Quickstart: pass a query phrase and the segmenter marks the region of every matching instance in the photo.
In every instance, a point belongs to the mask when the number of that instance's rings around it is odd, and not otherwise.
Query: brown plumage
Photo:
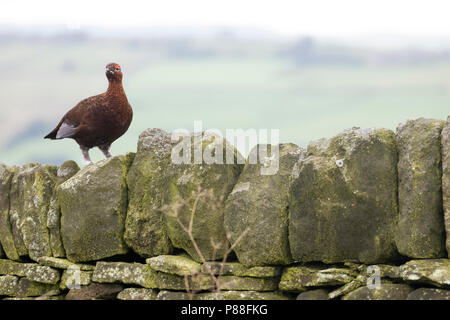
[[[119,65],[115,63],[111,63],[106,66],[106,73],[109,83],[107,90],[103,93],[83,100],[65,114],[55,129],[43,138],[50,139],[55,139],[72,138],[80,145],[84,158],[87,163],[92,163],[89,156],[89,149],[95,147],[99,147],[106,157],[111,157],[109,150],[112,143],[127,131],[132,120],[133,113],[122,85],[123,74]]]

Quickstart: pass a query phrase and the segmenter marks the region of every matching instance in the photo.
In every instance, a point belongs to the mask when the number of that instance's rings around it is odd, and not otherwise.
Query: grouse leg
[[[82,150],[83,158],[83,163],[84,165],[88,165],[93,163],[90,158],[89,153],[89,148],[81,146],[80,145],[81,152]]]
[[[105,145],[101,145],[100,144],[99,149],[102,151],[106,158],[110,158],[112,156],[109,151],[111,144],[103,144]]]

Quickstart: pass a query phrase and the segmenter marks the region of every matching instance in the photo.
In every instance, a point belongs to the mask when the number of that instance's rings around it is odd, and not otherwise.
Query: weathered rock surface
[[[232,190],[244,165],[237,164],[237,160],[242,158],[234,147],[229,144],[221,137],[211,134],[194,134],[180,141],[190,142],[191,146],[186,147],[183,152],[189,151],[193,148],[193,164],[187,159],[188,163],[177,164],[172,162],[166,175],[168,180],[164,192],[165,216],[167,225],[168,235],[174,247],[184,249],[195,261],[221,259],[227,250],[228,241],[224,227],[224,214],[225,200]],[[189,235],[185,230],[190,224],[192,214],[193,216],[192,235],[203,257],[197,251]],[[178,147],[184,143],[180,142],[172,150],[172,155],[176,155],[183,150]],[[195,154],[199,151],[203,154],[203,161],[197,162]],[[228,164],[226,158],[231,154],[235,164]],[[184,227],[180,226],[180,222]]]
[[[92,271],[96,268],[95,267],[94,265],[82,264],[77,264],[65,259],[53,257],[41,257],[38,259],[38,263],[44,266],[55,267],[53,268],[64,269],[69,269],[69,268],[82,270],[85,271]]]
[[[40,265],[33,263],[20,263],[9,260],[4,259],[0,259],[0,275],[13,275],[21,277],[25,277],[31,281],[38,282],[46,284],[55,284],[60,280],[60,275],[58,271],[49,267]]]
[[[37,282],[24,278],[19,278],[15,276],[9,275],[4,276],[0,276],[0,296],[27,297],[34,297],[44,295],[50,296],[59,294],[59,291],[57,285],[51,284],[46,284]]]
[[[18,282],[14,296],[19,297],[35,297],[45,295],[49,296],[58,295],[60,292],[57,284],[49,284],[38,282],[32,281],[26,278],[20,278]]]
[[[279,285],[279,289],[283,291],[287,291],[300,292],[305,291],[310,287],[317,287],[336,286],[346,284],[352,281],[357,275],[351,270],[344,268],[329,268],[325,269],[317,266],[294,266],[285,268],[283,271]]]
[[[242,264],[238,262],[206,262],[201,266],[201,271],[204,273],[209,274],[213,273],[215,275],[230,275],[246,277],[255,277],[259,278],[276,277],[281,274],[281,267],[269,266],[246,267]]]
[[[154,288],[172,290],[191,290],[195,291],[204,290],[209,290],[214,288],[214,282],[211,276],[202,274],[194,275],[196,276],[183,277],[171,274],[161,272],[157,272],[155,276]]]
[[[446,233],[446,247],[448,256],[450,259],[450,116],[449,116],[441,134],[442,165],[442,184],[443,202],[444,214]]]
[[[15,276],[9,275],[2,275],[4,276],[0,276],[0,296],[14,296],[16,292],[16,289],[18,285],[19,278]]]
[[[289,238],[291,252],[294,260],[301,261],[322,261],[328,263],[348,261],[371,263],[390,261],[397,258],[398,254],[395,246],[394,232],[398,217],[397,198],[397,156],[395,136],[392,131],[384,129],[364,129],[355,128],[344,132],[330,139],[323,139],[309,144],[306,158],[299,162],[298,178],[293,181],[290,193]]]
[[[162,290],[158,293],[157,298],[157,300],[194,300],[195,295],[190,293],[179,291],[174,291]]]
[[[92,280],[92,276],[93,272],[91,271],[83,271],[75,267],[70,267],[64,271],[61,277],[60,285],[60,289],[64,290],[67,289],[81,288],[81,286],[86,286],[90,284]]]
[[[116,262],[98,262],[91,281],[103,283],[116,283],[133,284],[152,289],[185,290],[188,286],[190,290],[207,290],[215,286],[211,276],[202,274],[190,277],[179,276],[173,274],[155,271],[147,264]]]
[[[299,158],[305,151],[294,144],[282,144],[278,146],[278,152],[269,145],[258,145],[253,148],[246,162],[244,169],[226,202],[224,225],[226,230],[231,236],[231,243],[235,243],[241,237],[234,250],[241,263],[247,266],[256,266],[280,264],[289,264],[292,260],[289,247],[288,236],[288,195],[291,182],[295,176],[295,171]],[[271,167],[279,169],[264,175],[263,170]],[[251,163],[250,159],[258,159],[257,164]],[[240,236],[246,231],[245,237]]]
[[[430,284],[439,287],[446,288],[450,288],[450,259],[428,259],[426,260],[413,260],[409,261],[400,267],[400,274],[404,281],[407,281],[417,283]]]
[[[360,288],[344,296],[341,300],[405,300],[408,296],[414,289],[408,285],[404,284],[387,284],[381,284],[379,288],[375,288],[371,289],[366,286]]]
[[[155,290],[151,289],[141,288],[126,288],[117,295],[117,299],[122,300],[156,300],[158,295],[158,294]]]
[[[91,281],[103,283],[111,283],[120,282],[126,284],[135,284],[147,288],[155,288],[154,272],[151,272],[150,268],[147,264],[118,262],[98,262],[95,269]]]
[[[441,133],[444,122],[440,120],[434,120],[420,118],[416,120],[410,120],[400,125],[397,129],[397,141],[399,157],[398,168],[398,174],[399,188],[398,193],[400,214],[396,236],[396,242],[399,252],[406,256],[414,258],[437,258],[445,256],[445,233],[442,207],[441,178],[442,174],[441,163]]]
[[[13,234],[15,247],[19,256],[27,256],[36,261],[40,256],[51,256],[50,239],[49,232],[47,228],[47,217],[56,179],[57,166],[34,164],[32,163],[19,167],[15,172],[11,182],[10,197],[9,220]]]
[[[305,292],[300,293],[297,297],[296,300],[327,300],[331,299],[328,296],[329,290],[323,289],[316,289],[314,290],[309,290]]]
[[[413,291],[407,296],[407,300],[450,300],[450,290],[437,289],[429,288],[420,288],[418,289]]]
[[[116,284],[92,283],[87,286],[83,286],[78,289],[71,289],[65,297],[66,300],[100,300],[115,299],[118,293],[123,290],[123,285]]]
[[[19,255],[16,249],[14,242],[14,238],[11,227],[9,215],[10,207],[10,197],[11,181],[14,173],[12,168],[10,168],[2,164],[0,164],[0,230],[0,242],[5,253],[8,258],[12,260],[19,260]]]
[[[126,178],[127,172],[134,155],[130,154],[118,156],[97,162],[84,168],[58,187],[58,197],[61,207],[61,234],[67,257],[70,261],[79,262],[98,260],[120,254],[125,254],[128,250],[123,238],[127,205],[127,191]]]
[[[171,161],[170,155],[172,146],[171,142],[170,135],[164,131],[159,129],[147,129],[139,136],[137,152],[128,174],[127,181],[129,188],[129,203],[126,221],[125,238],[126,244],[137,253],[144,257],[150,257],[168,254],[172,251],[172,246],[167,233],[164,214],[159,210],[163,204],[164,185],[167,184],[167,170]]]
[[[156,257],[146,259],[146,262],[153,270],[182,276],[189,275],[198,274],[201,270],[201,265],[189,258],[184,256],[165,255],[161,255]]]
[[[287,300],[290,298],[285,295],[281,293],[277,292],[269,292],[247,291],[232,291],[210,292],[194,294],[190,294],[186,292],[161,290],[158,294],[157,299],[160,300]]]
[[[273,291],[278,289],[279,278],[260,278],[248,277],[226,276],[221,276],[219,282],[220,290],[248,291]]]
[[[334,299],[347,294],[367,284],[367,277],[364,275],[359,274],[354,280],[353,280],[339,288],[330,292],[328,295],[329,300],[330,299]]]
[[[248,291],[220,291],[222,292],[200,293],[195,295],[193,300],[289,300],[289,297],[281,293],[277,292],[270,292]]]
[[[61,227],[61,212],[56,190],[59,185],[67,180],[77,173],[80,169],[76,162],[70,160],[65,162],[58,168],[57,172],[57,176],[52,196],[50,200],[49,210],[47,216],[47,225],[49,233],[49,242],[51,251],[53,257],[65,257],[65,251],[63,245],[60,231]]]

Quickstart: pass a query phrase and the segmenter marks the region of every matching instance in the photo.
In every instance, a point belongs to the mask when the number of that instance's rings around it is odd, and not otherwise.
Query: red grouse
[[[65,114],[55,129],[44,138],[54,139],[72,138],[79,144],[86,164],[91,164],[89,153],[89,148],[98,147],[108,159],[111,155],[109,149],[112,143],[127,131],[132,120],[133,112],[129,103],[122,85],[123,74],[119,65],[115,63],[111,63],[106,66],[106,76],[109,82],[106,92],[83,100]]]

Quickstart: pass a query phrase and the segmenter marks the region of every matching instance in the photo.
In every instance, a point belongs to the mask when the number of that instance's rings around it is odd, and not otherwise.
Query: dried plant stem
[[[179,210],[184,206],[188,206],[190,202],[189,199],[180,199],[174,204],[168,208],[166,207],[161,210],[172,211],[171,215],[177,222],[181,228],[188,236],[200,260],[205,267],[206,271],[211,277],[214,283],[214,288],[210,291],[217,292],[221,292],[220,279],[224,271],[224,266],[228,257],[232,252],[236,246],[245,236],[248,232],[250,228],[247,227],[240,235],[233,244],[230,245],[229,241],[225,240],[225,246],[226,250],[223,256],[219,270],[217,274],[210,266],[207,262],[208,262],[199,247],[194,237],[193,233],[194,219],[199,203],[202,199],[202,197],[209,197],[214,201],[214,195],[212,190],[201,190],[200,187],[195,195],[195,191],[191,195],[195,196],[191,211],[188,225],[183,224],[179,216]],[[192,275],[190,276],[185,276],[184,278],[186,290],[189,296],[191,300],[195,294],[194,290],[190,290],[189,277],[194,277],[197,275]],[[217,251],[222,245],[214,243],[213,239],[211,239],[211,244],[213,248],[212,260],[215,261]]]

